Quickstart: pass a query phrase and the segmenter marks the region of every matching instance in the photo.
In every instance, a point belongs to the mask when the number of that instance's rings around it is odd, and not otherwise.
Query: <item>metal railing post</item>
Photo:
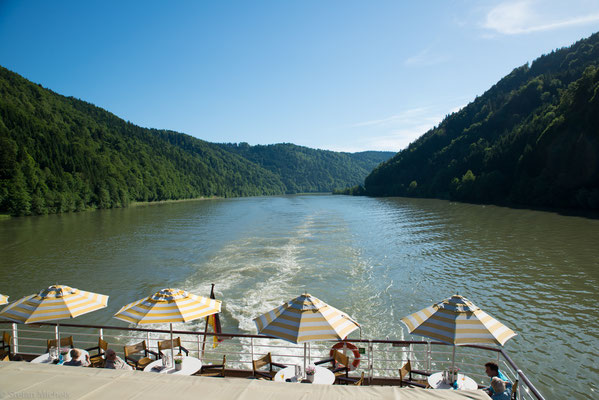
[[[251,360],[249,361],[253,361],[254,359],[254,353],[253,338],[250,338],[250,346]]]
[[[200,335],[196,335],[196,337],[198,340],[198,358],[203,359],[203,354],[200,354],[202,350],[202,344],[200,339]]]
[[[368,366],[369,372],[368,370],[369,378],[369,383],[371,383],[373,379],[374,367],[374,348],[373,344],[371,340],[369,340],[368,343],[368,351],[369,353],[367,359],[368,357]]]
[[[426,343],[427,359],[427,373],[431,373],[432,371],[432,344],[429,342]]]
[[[12,324],[13,340],[13,354],[17,354],[18,352],[18,335],[17,324],[15,323]]]

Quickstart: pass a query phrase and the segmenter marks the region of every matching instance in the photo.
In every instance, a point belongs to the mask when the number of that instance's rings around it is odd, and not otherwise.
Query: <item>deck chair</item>
[[[262,357],[256,360],[252,360],[253,372],[253,377],[258,378],[273,380],[275,375],[277,371],[273,371],[273,367],[286,368],[285,365],[272,362],[271,352]],[[268,370],[264,371],[258,369],[263,367],[268,365]]]
[[[128,346],[124,346],[124,350],[125,362],[131,366],[135,369],[139,370],[143,370],[146,366],[155,360],[159,359],[160,357],[158,353],[149,349],[147,345],[145,340],[136,344]],[[150,355],[154,355],[155,359],[150,358]]]
[[[520,382],[516,379],[513,384],[512,387],[510,397],[511,400],[517,400],[517,392],[518,382]]]
[[[59,347],[63,348],[64,347],[70,347],[71,349],[75,348],[73,340],[73,336],[70,336],[66,337],[60,338],[60,346],[58,346]],[[49,352],[50,348],[53,347],[57,347],[57,343],[57,339],[48,339],[47,342],[47,351]]]
[[[218,365],[210,364],[206,365],[202,365],[202,367],[197,372],[192,375],[196,376],[219,377],[225,377],[226,359],[226,354],[223,358],[222,364]]]
[[[175,351],[179,347],[179,353],[184,352],[187,357],[189,354],[189,352],[186,348],[181,345],[181,339],[182,338],[178,337],[172,340]],[[163,354],[163,350],[170,350],[171,348],[171,340],[169,339],[167,340],[159,341],[158,344],[159,353]]]
[[[2,337],[0,341],[0,351],[5,350],[9,353],[11,353],[11,349],[12,337],[8,332],[2,332]]]
[[[3,349],[0,349],[0,361],[10,361],[10,355],[8,351]]]
[[[84,349],[89,352],[96,351],[96,354],[90,353],[90,366],[94,367],[98,367],[102,368],[104,366],[105,360],[104,354],[108,348],[108,343],[100,337],[98,339],[98,346],[93,347]]]
[[[363,384],[364,380],[364,372],[362,372],[360,377],[348,377],[340,376],[336,379],[340,382],[338,383],[352,384],[355,386],[360,386]]]
[[[343,377],[345,381],[349,382],[349,366],[349,358],[342,353],[335,349],[332,357],[322,360],[316,362],[313,364],[318,365],[331,362],[331,366],[329,368],[334,374],[337,380],[342,381],[337,378]]]
[[[429,374],[423,371],[418,371],[412,369],[410,360],[408,359],[406,363],[399,369],[400,381],[400,387],[403,387],[404,385],[425,388],[429,387],[428,381],[425,379],[414,379],[413,374],[428,376]]]

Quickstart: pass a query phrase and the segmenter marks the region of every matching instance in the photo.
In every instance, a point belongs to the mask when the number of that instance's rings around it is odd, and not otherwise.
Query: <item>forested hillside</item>
[[[18,215],[54,213],[82,210],[88,208],[106,208],[127,206],[131,201],[151,201],[192,198],[204,196],[240,196],[284,193],[284,185],[276,175],[238,156],[225,151],[215,145],[179,133],[140,128],[86,102],[61,96],[28,81],[18,75],[0,67],[0,211]]]
[[[32,215],[78,211],[93,208],[126,207],[131,201],[156,201],[216,196],[220,197],[266,195],[303,192],[331,191],[336,187],[346,187],[361,182],[372,168],[390,157],[392,153],[370,152],[351,154],[309,149],[291,145],[255,146],[252,151],[242,151],[235,146],[209,143],[187,135],[170,131],[141,128],[87,102],[62,96],[31,82],[0,66],[0,212],[15,215]]]
[[[425,134],[390,160],[376,168],[365,180],[365,194],[376,196],[405,196],[442,198],[474,202],[599,210],[599,33],[588,38],[539,58],[532,63],[515,69],[485,93],[457,113],[447,116],[439,125]]]
[[[288,143],[250,146],[246,143],[232,144],[221,144],[224,149],[238,154],[272,172],[279,176],[285,185],[287,193],[328,192],[341,188],[361,184],[366,176],[380,163],[387,160],[395,154],[391,152],[381,152],[373,151],[354,153],[346,153],[312,149]]]

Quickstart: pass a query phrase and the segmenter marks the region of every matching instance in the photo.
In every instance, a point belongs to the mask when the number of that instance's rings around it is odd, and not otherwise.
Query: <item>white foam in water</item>
[[[314,279],[338,274],[340,268],[346,268],[337,281],[331,282],[330,299],[322,298],[327,302],[335,301],[340,308],[365,326],[364,333],[373,333],[394,331],[393,309],[384,306],[392,301],[389,289],[393,284],[391,278],[384,287],[377,289],[372,283],[373,265],[363,258],[360,249],[352,247],[349,241],[338,253],[325,255],[329,257],[340,257],[339,267],[333,266],[322,269],[323,264],[318,264],[319,251],[330,251],[325,246],[322,250],[317,246],[330,235],[328,214],[317,214],[306,217],[303,223],[290,231],[250,233],[255,236],[245,237],[224,246],[211,259],[197,266],[197,272],[184,283],[182,288],[199,295],[209,295],[211,282],[215,284],[216,298],[223,300],[223,332],[234,332],[230,324],[236,322],[237,329],[245,333],[258,333],[253,319],[306,291],[310,291],[310,281],[304,277],[309,276]],[[290,346],[289,342],[268,340],[254,340],[253,351],[256,356],[270,351],[277,355],[276,362],[296,364],[301,362],[304,350],[302,345],[292,348],[278,349],[266,346],[278,345]],[[329,346],[312,344],[312,358],[328,354]],[[243,350],[242,361],[250,362],[250,339],[240,339]],[[399,334],[403,340],[403,330],[398,328]],[[343,293],[338,289],[339,285],[344,287]],[[345,296],[349,292],[353,296]]]
[[[267,237],[249,237],[227,245],[205,264],[198,266],[198,273],[188,279],[185,285],[193,293],[209,295],[210,283],[215,283],[216,297],[223,300],[223,309],[226,310],[226,315],[237,321],[237,329],[249,333],[257,333],[257,329],[253,320],[264,313],[301,294],[304,290],[293,282],[295,277],[308,266],[302,265],[300,257],[302,242],[309,239],[311,235],[310,231],[311,219],[308,219],[289,236]],[[254,343],[254,354],[268,353],[269,349]],[[249,353],[250,339],[241,341],[245,352]],[[297,359],[287,358],[280,358],[280,362],[297,362]],[[303,347],[297,349],[292,354],[303,355]],[[271,340],[266,343],[271,346],[277,342]],[[224,324],[223,331],[231,331]],[[227,323],[232,322],[230,318],[226,318]]]

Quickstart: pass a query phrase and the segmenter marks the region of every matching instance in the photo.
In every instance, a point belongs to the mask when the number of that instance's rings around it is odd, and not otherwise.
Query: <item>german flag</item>
[[[221,323],[220,320],[219,313],[218,313],[207,316],[207,322],[212,328],[214,332],[218,334],[222,333]],[[217,347],[219,342],[223,341],[223,338],[215,335],[213,338],[213,348]],[[211,292],[210,297],[211,299],[215,299],[214,290],[214,284],[212,284]]]

